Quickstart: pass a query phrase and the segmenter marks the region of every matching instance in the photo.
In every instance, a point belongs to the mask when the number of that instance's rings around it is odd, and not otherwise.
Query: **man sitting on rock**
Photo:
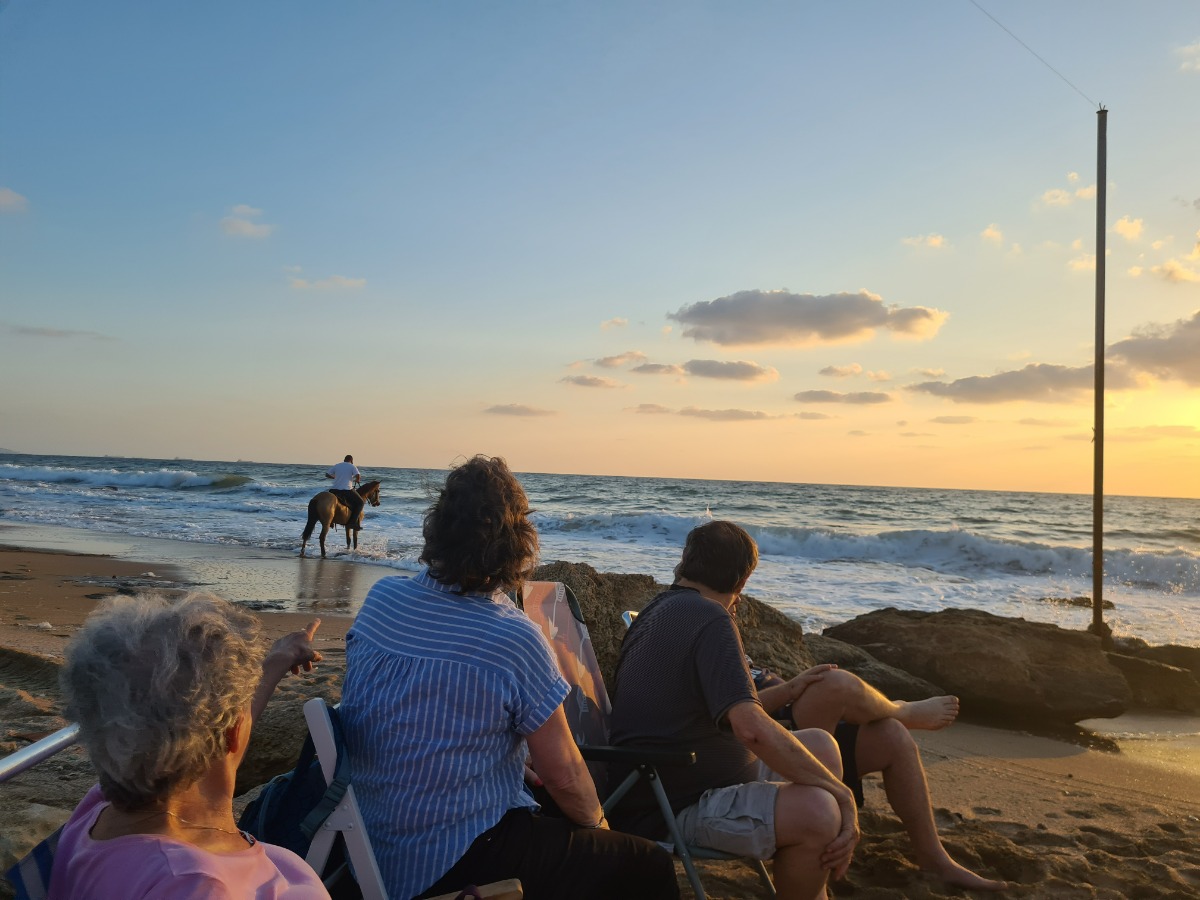
[[[950,884],[972,890],[990,891],[1006,889],[1006,882],[986,879],[954,861],[941,843],[934,820],[928,786],[918,747],[909,730],[937,730],[949,726],[959,714],[958,697],[940,696],[914,702],[892,701],[853,673],[828,665],[818,665],[786,682],[768,670],[757,668],[748,660],[762,707],[786,727],[798,729],[819,728],[833,734],[838,743],[843,767],[843,780],[851,787],[860,806],[863,802],[861,776],[880,771],[887,799],[910,837],[918,865]]]

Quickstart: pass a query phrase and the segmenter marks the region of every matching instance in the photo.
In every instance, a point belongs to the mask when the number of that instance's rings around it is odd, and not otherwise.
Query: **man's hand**
[[[793,703],[799,700],[808,687],[823,679],[824,673],[837,668],[835,664],[821,664],[804,671],[787,682],[790,698],[789,702]]]
[[[857,816],[857,806],[852,792],[843,785],[843,790],[835,795],[842,817],[842,827],[839,833],[823,852],[821,859],[822,867],[831,871],[832,878],[837,881],[844,877],[850,865],[854,851],[861,837]]]

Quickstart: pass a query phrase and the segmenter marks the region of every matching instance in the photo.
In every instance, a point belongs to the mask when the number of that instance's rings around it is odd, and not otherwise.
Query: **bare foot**
[[[958,697],[947,695],[935,697],[920,701],[897,701],[900,708],[894,717],[909,729],[922,730],[938,730],[949,726],[956,718],[959,712],[959,702]]]
[[[993,880],[985,878],[965,868],[948,857],[945,863],[927,870],[938,876],[945,882],[968,890],[987,891],[1001,891],[1008,889],[1008,883],[1004,881]]]

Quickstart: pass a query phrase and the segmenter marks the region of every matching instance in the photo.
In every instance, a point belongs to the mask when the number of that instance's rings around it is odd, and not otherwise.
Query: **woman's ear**
[[[226,754],[243,755],[250,739],[252,721],[248,710],[243,710],[233,725],[225,729]]]

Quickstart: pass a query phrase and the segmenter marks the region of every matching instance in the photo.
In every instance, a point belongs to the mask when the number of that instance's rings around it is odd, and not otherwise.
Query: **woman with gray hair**
[[[236,828],[232,807],[236,771],[246,751],[253,723],[286,673],[310,670],[321,657],[311,644],[320,620],[280,639],[267,651],[258,619],[216,596],[195,594],[177,601],[150,596],[114,599],[91,615],[69,645],[61,680],[68,716],[79,722],[81,739],[98,774],[99,785],[89,791],[64,828],[55,857],[48,896],[52,899],[79,898],[329,898],[318,876],[293,852],[256,841]]]

